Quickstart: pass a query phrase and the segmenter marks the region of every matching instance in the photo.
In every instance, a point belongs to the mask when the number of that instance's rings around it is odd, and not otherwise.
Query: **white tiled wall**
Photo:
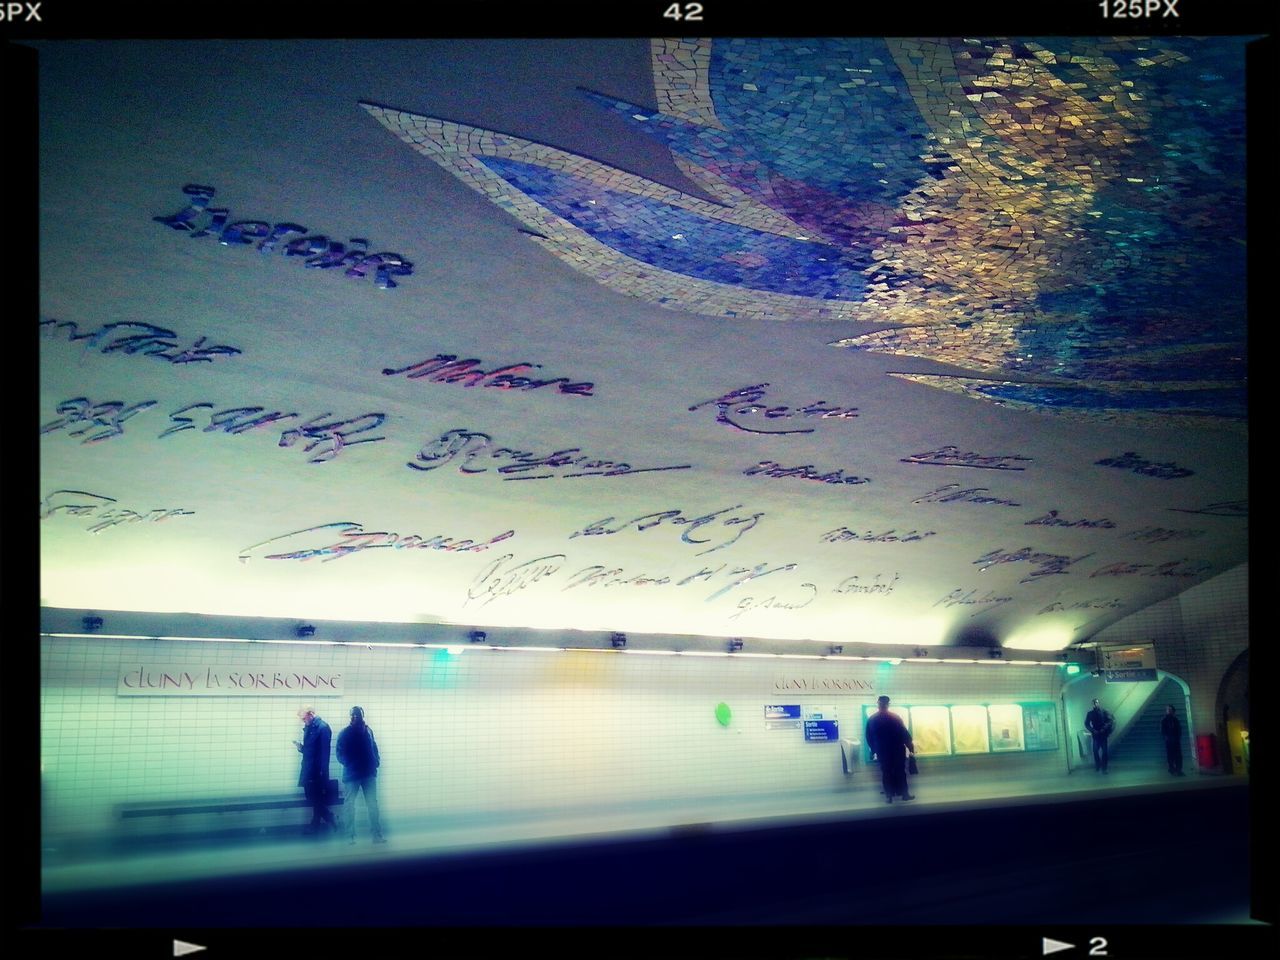
[[[1249,646],[1248,615],[1248,564],[1242,564],[1177,596],[1148,607],[1112,625],[1092,638],[1101,643],[1155,642],[1158,667],[1186,681],[1191,690],[1192,720],[1195,733],[1216,733],[1215,703],[1221,681],[1232,664]]]
[[[383,757],[378,789],[385,816],[392,821],[477,814],[562,811],[695,800],[778,797],[840,789],[843,776],[836,744],[804,742],[802,730],[766,730],[763,706],[776,703],[824,704],[838,708],[842,736],[861,736],[861,707],[883,692],[904,704],[1056,700],[1060,675],[1057,667],[981,663],[972,665],[656,656],[591,651],[439,650],[285,644],[45,638],[42,642],[42,738],[47,834],[117,829],[113,807],[123,802],[264,794],[295,790],[298,768],[296,712],[302,697],[117,697],[116,678],[130,665],[155,664],[261,670],[334,669],[344,674],[345,695],[311,701],[338,734],[353,703],[364,707]],[[1014,775],[1062,764],[1054,753],[930,760],[985,777]],[[852,677],[871,682],[873,691],[808,694],[778,689],[779,680],[802,678],[808,683]],[[717,722],[714,709],[722,701],[733,711],[728,727]]]

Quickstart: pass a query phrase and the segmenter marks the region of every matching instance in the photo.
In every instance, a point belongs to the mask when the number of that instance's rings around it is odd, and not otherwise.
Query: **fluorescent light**
[[[669,650],[652,650],[628,648],[619,651],[624,654],[647,655],[676,655],[679,651]]]
[[[92,633],[40,633],[44,638],[100,639],[133,640],[152,641],[150,640],[242,643],[261,642],[251,638],[191,637],[144,635],[127,635]],[[316,641],[296,641],[279,641],[287,643],[296,643],[305,645]]]
[[[1058,651],[1066,648],[1072,642],[1074,631],[1059,625],[1055,626],[1039,627],[1033,630],[1014,635],[1002,645],[1009,649],[1044,651]]]
[[[349,640],[286,639],[241,637],[206,637],[159,635],[41,632],[41,638],[137,641],[156,641],[214,643],[255,643],[306,646],[333,646],[393,649],[422,649],[445,650],[456,657],[467,649],[507,650],[537,652],[559,652],[572,651],[606,653],[619,653],[649,656],[749,657],[794,660],[818,660],[860,662],[879,662],[897,665],[904,663],[1012,663],[1061,667],[1063,663],[1056,661],[1022,660],[979,660],[964,658],[932,658],[876,657],[846,654],[817,654],[719,651],[708,650],[639,649],[631,647],[619,649],[594,646],[559,646],[475,643],[465,644],[415,641],[411,639],[400,642]]]

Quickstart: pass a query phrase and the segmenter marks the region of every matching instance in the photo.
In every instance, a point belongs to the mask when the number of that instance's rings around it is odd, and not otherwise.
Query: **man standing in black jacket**
[[[331,730],[327,723],[316,715],[314,707],[306,705],[297,714],[304,726],[303,741],[293,741],[302,756],[299,783],[304,789],[306,797],[313,807],[312,821],[305,831],[313,834],[325,823],[336,830],[338,821],[328,807],[328,788],[331,744]]]
[[[336,747],[337,758],[344,768],[343,776],[349,844],[355,844],[355,802],[357,794],[363,789],[374,843],[385,843],[381,830],[376,787],[377,770],[380,764],[379,751],[371,730],[365,722],[363,708],[354,705],[350,712],[350,723],[338,736]]]
[[[878,712],[867,720],[865,734],[868,747],[878,758],[881,766],[883,787],[887,802],[892,803],[895,796],[900,795],[903,800],[915,799],[908,791],[906,767],[906,751],[910,750],[914,756],[914,746],[911,735],[903,721],[887,709],[891,699],[887,696],[879,696],[878,701]]]
[[[1114,720],[1110,714],[1101,707],[1099,699],[1092,700],[1093,708],[1086,716],[1085,725],[1092,737],[1095,771],[1106,774],[1108,765],[1108,739],[1114,728]]]
[[[1183,761],[1181,745],[1181,725],[1173,705],[1167,705],[1165,715],[1161,720],[1161,732],[1164,740],[1169,773],[1175,775],[1183,775]]]

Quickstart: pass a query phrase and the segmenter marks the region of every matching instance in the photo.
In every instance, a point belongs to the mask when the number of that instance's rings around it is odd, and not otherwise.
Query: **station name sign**
[[[841,692],[854,693],[867,693],[875,691],[872,680],[845,676],[847,677],[783,677],[775,679],[774,690],[779,691],[825,693]]]
[[[290,696],[308,698],[344,695],[342,673],[329,669],[277,669],[259,667],[235,669],[197,665],[164,666],[143,664],[123,666],[117,678],[117,696]]]

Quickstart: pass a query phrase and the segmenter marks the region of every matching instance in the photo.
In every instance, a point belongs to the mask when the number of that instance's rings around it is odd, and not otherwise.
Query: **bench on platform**
[[[154,821],[154,818],[194,817],[200,815],[214,815],[213,819],[220,826],[239,817],[223,819],[222,815],[250,813],[256,811],[273,811],[310,807],[311,803],[301,791],[280,794],[249,795],[209,798],[187,798],[174,800],[132,802],[120,804],[117,808],[120,820],[137,826]],[[330,780],[327,807],[339,807],[344,801],[336,780]]]

